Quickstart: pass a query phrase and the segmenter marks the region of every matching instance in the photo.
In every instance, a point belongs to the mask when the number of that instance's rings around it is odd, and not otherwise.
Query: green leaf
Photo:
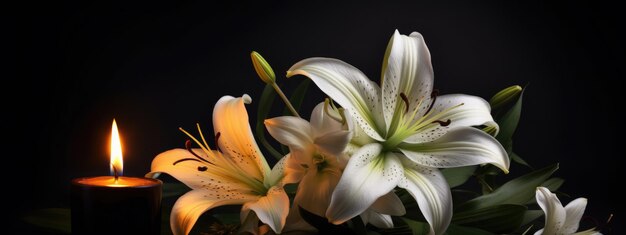
[[[71,214],[69,208],[48,208],[34,211],[22,217],[23,220],[35,226],[52,231],[67,234],[71,234]]]
[[[509,233],[518,229],[521,225],[525,212],[527,209],[525,206],[508,204],[503,205],[497,205],[475,210],[461,212],[453,214],[452,223],[485,230],[490,232],[499,233]]]
[[[403,217],[399,217],[406,225],[397,226],[391,229],[386,229],[380,230],[381,234],[408,234],[405,232],[407,225],[411,233],[409,234],[416,235],[421,235],[428,234],[430,230],[430,226],[426,222],[418,221]],[[493,233],[486,231],[481,229],[468,227],[451,224],[447,230],[444,234],[449,235],[493,235]]]
[[[461,185],[467,181],[473,174],[477,167],[478,166],[464,166],[466,167],[448,168],[441,170],[442,173],[446,179],[448,183],[450,188],[456,187]]]
[[[542,183],[541,186],[548,188],[551,192],[557,191],[562,185],[564,183],[564,179],[556,177],[555,178],[551,178]]]
[[[525,160],[515,153],[511,152],[509,155],[513,161],[517,163],[528,167],[532,169],[532,168]]]
[[[564,179],[555,177],[556,178],[551,178],[545,181],[540,185],[543,187],[544,187],[548,188],[551,192],[555,192],[556,191],[561,187],[564,182]],[[526,204],[534,204],[536,203],[536,199],[534,197],[530,199]]]
[[[283,154],[276,150],[267,140],[265,136],[265,128],[264,121],[269,114],[273,102],[275,98],[276,94],[272,85],[267,84],[264,89],[259,102],[257,114],[257,121],[255,130],[255,134],[259,142],[264,146],[267,151],[278,160],[282,158]]]
[[[411,230],[413,235],[419,235],[428,234],[430,230],[430,226],[426,223],[417,221],[402,217],[400,217],[402,221],[406,223]]]
[[[496,138],[500,143],[507,143],[512,137],[518,125],[521,113],[522,105],[522,100],[525,89],[524,89],[519,96],[516,102],[506,113],[496,120],[500,128],[500,130]]]
[[[536,187],[540,186],[545,181],[559,168],[558,163],[550,166],[537,170],[512,180],[502,185],[491,193],[473,199],[459,206],[458,211],[473,210],[501,204],[508,204],[523,205],[533,198],[534,198]]]
[[[525,225],[526,225],[534,221],[543,215],[544,215],[544,212],[541,210],[527,210],[524,215],[522,222],[522,226]]]
[[[448,235],[493,235],[493,233],[477,228],[467,227],[463,226],[459,226],[451,224],[448,228],[445,234]]]
[[[240,224],[240,214],[238,213],[216,213],[212,215],[214,217],[222,223],[225,224]]]
[[[185,185],[181,183],[163,183],[162,193],[162,197],[165,198],[179,196],[185,193],[191,189]]]

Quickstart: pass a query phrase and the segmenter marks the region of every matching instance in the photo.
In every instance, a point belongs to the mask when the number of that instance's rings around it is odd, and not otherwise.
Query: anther
[[[403,101],[404,101],[405,105],[405,112],[406,114],[409,110],[409,102],[408,98],[404,93],[400,93],[400,96]]]
[[[425,115],[429,113],[432,109],[436,101],[437,97],[439,93],[439,91],[438,89],[434,89],[431,94],[431,99],[432,99],[430,104],[427,110],[424,114]]]
[[[185,146],[188,152],[189,152],[194,156],[197,158],[197,161],[201,162],[200,161],[212,164],[212,163],[201,157],[194,152],[191,147],[191,142],[192,141],[188,140],[185,142]],[[180,162],[182,162],[180,161],[185,159],[182,159],[175,162],[174,165]],[[196,159],[191,158],[187,158],[187,159],[192,160],[196,160]]]
[[[184,159],[180,159],[174,162],[173,165],[175,165],[181,162],[187,161],[191,161],[189,160],[194,161],[201,162],[200,160],[193,158],[182,158]]]
[[[433,121],[433,123],[437,123],[444,127],[449,125],[451,124],[451,120],[449,119],[445,121],[436,120],[438,121]]]

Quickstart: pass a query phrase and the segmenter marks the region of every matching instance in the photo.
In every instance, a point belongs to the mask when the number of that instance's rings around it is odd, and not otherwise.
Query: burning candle
[[[160,234],[162,182],[156,179],[122,176],[123,170],[122,148],[116,123],[113,119],[111,139],[111,151],[110,164],[111,176],[102,176],[79,178],[73,180],[71,187],[71,206],[72,234]]]

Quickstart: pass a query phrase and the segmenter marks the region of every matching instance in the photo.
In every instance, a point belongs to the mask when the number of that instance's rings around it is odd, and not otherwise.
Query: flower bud
[[[497,93],[491,98],[489,103],[490,103],[492,109],[497,109],[502,107],[512,102],[516,101],[519,97],[522,91],[522,87],[518,85],[513,85],[502,90]]]
[[[260,54],[255,51],[251,51],[251,57],[254,68],[259,77],[266,83],[271,84],[275,83],[275,74],[273,70],[269,64]]]

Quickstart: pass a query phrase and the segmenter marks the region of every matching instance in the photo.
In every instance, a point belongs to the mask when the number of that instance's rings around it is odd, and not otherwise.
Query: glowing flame
[[[117,177],[122,175],[123,169],[122,147],[117,126],[115,119],[114,119],[112,124],[111,141],[110,164],[111,170],[111,174]]]

